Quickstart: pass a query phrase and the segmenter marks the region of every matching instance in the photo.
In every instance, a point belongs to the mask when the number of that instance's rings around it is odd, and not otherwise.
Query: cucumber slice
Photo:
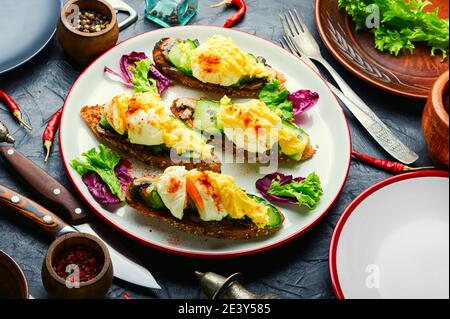
[[[180,154],[180,157],[188,159],[200,159],[200,154],[196,152],[192,151],[188,151],[186,152],[182,152],[184,153]]]
[[[248,194],[246,195],[253,199],[260,203],[261,203],[268,207],[269,221],[268,225],[265,227],[276,227],[282,224],[283,222],[283,218],[281,214],[275,206],[274,206],[265,199],[261,197],[252,194]]]
[[[166,144],[159,144],[161,145],[146,146],[145,148],[147,153],[151,154],[152,155],[159,155],[168,153],[169,150],[168,149],[165,145]]]
[[[104,115],[103,114],[99,123],[99,125],[103,128],[107,130],[109,130],[113,132],[117,132],[114,129],[109,123]]]
[[[290,123],[290,122],[283,120],[282,123],[282,127],[285,129],[293,131],[298,138],[306,145],[308,143],[309,137],[308,133],[307,133],[302,129],[295,125]],[[284,154],[288,157],[296,161],[298,161],[302,158],[303,154],[303,152],[297,154],[291,155]],[[280,152],[282,153],[281,149],[280,147]]]
[[[191,57],[191,52],[197,48],[197,44],[191,40],[186,40],[184,41],[179,41],[173,46],[168,55],[169,60],[179,71],[192,76]]]
[[[197,103],[195,108],[194,115],[194,128],[200,131],[204,131],[211,134],[215,135],[217,134],[221,134],[221,130],[218,126],[217,119],[217,114],[220,108],[220,103],[215,101],[204,99],[200,99]]]
[[[164,208],[165,206],[161,198],[153,184],[149,184],[141,189],[140,194],[140,196],[145,205],[153,209],[157,209],[158,210]]]

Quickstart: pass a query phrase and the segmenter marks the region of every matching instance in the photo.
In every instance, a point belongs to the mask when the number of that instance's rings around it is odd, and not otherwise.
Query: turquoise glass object
[[[198,0],[146,0],[145,5],[145,14],[146,18],[164,27],[178,26],[187,24],[192,17],[197,13],[198,7]]]

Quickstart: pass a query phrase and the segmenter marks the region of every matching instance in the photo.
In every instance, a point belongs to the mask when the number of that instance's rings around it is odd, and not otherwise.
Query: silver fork
[[[299,56],[309,65],[317,71],[319,71],[311,60],[314,60],[322,64],[330,73],[338,85],[340,90],[334,86],[329,84],[331,89],[341,100],[354,115],[377,142],[392,156],[399,161],[406,164],[410,164],[416,161],[419,157],[416,153],[403,144],[379,118],[370,108],[351,88],[328,62],[322,57],[318,44],[300,17],[297,11],[289,10],[280,16],[281,20],[286,35],[284,38],[288,47],[294,54]]]

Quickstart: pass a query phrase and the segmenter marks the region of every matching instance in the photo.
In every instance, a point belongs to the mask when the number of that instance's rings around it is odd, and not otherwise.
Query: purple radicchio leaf
[[[302,177],[297,177],[295,178],[291,175],[287,175],[280,173],[276,172],[276,173],[269,174],[261,178],[256,181],[256,188],[260,191],[264,198],[265,198],[271,202],[276,203],[287,203],[296,204],[298,203],[297,199],[293,198],[283,197],[272,195],[268,192],[273,180],[278,179],[280,180],[280,185],[290,184],[293,181],[301,181],[305,179]]]
[[[130,82],[126,82],[128,81],[122,75],[106,66],[104,68],[104,73],[108,74],[112,80],[123,83],[125,85],[132,88],[133,86],[134,85]]]
[[[132,84],[132,79],[133,75],[131,71],[129,69],[130,66],[135,67],[136,62],[138,62],[141,60],[146,59],[148,58],[144,52],[136,52],[134,51],[126,55],[122,55],[122,56],[119,63],[121,71],[126,82]]]
[[[158,70],[155,65],[152,65],[150,71],[153,77],[153,78],[157,80],[157,85],[158,93],[161,94],[166,90],[172,85],[172,81]]]
[[[135,67],[136,63],[137,62],[144,59],[148,59],[147,55],[143,52],[138,52],[134,51],[130,53],[122,56],[119,63],[122,74],[119,73],[107,67],[104,68],[104,72],[110,75],[112,79],[121,82],[125,85],[129,87],[133,87],[133,83],[132,81],[133,75],[129,68],[130,66]],[[158,93],[161,94],[169,87],[172,85],[172,81],[167,77],[160,72],[153,64],[149,73],[149,75],[157,81],[157,85]]]
[[[319,95],[317,92],[313,92],[309,90],[300,90],[290,94],[288,98],[293,104],[293,110],[294,116],[297,120],[300,115],[304,113],[309,110],[316,105],[319,99]]]
[[[98,203],[102,205],[117,205],[122,204],[118,197],[112,194],[108,187],[96,173],[92,172],[86,174],[81,178],[89,190],[91,194]],[[132,181],[132,177],[129,172],[129,163],[125,160],[121,160],[115,168],[115,173],[120,183],[122,188],[122,192],[125,193],[128,184]]]

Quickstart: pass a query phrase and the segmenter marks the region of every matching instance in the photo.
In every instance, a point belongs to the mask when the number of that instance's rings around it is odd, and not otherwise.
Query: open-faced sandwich
[[[214,35],[205,42],[201,44],[196,40],[187,39],[165,38],[159,41],[154,48],[153,57],[156,67],[165,75],[172,79],[189,87],[205,91],[220,93],[235,97],[257,98],[260,92],[266,84],[276,80],[283,87],[286,78],[267,64],[264,58],[258,58],[250,53],[246,53],[239,49],[233,39],[218,35]]]
[[[102,106],[86,106],[82,108],[81,115],[95,135],[120,150],[140,160],[149,165],[165,168],[174,165],[183,165],[189,169],[196,168],[200,170],[208,170],[220,173],[220,162],[213,152],[213,147],[207,144],[203,137],[182,121],[170,115],[165,111],[164,106],[158,93],[150,91],[143,93],[136,93],[131,96],[124,94],[117,96]]]
[[[261,154],[275,150],[277,151],[280,159],[291,159],[297,161],[306,160],[312,157],[315,151],[311,144],[309,135],[302,129],[279,116],[277,112],[270,110],[263,101],[254,99],[241,103],[235,103],[226,96],[219,102],[206,99],[199,99],[181,98],[174,101],[171,110],[176,117],[195,129],[216,136],[225,137],[234,144],[235,149],[254,154]]]
[[[147,216],[159,219],[181,230],[189,232],[199,236],[208,236],[233,240],[248,239],[264,236],[279,231],[284,221],[284,217],[280,211],[263,198],[248,194],[238,187],[232,177],[208,171],[188,170],[181,166],[174,166],[166,169],[162,175],[153,177],[145,177],[134,180],[129,186],[127,192],[127,203],[141,213]]]

